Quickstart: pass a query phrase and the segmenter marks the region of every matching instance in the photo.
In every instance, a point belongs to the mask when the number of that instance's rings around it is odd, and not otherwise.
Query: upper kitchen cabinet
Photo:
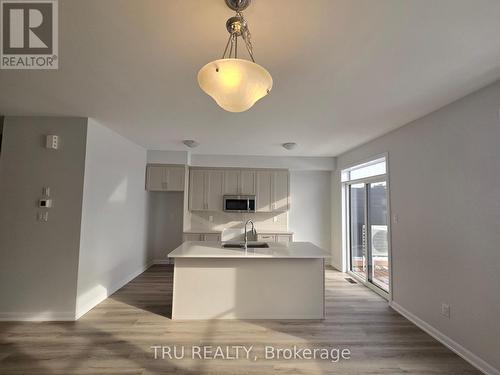
[[[206,206],[208,211],[221,211],[223,207],[223,172],[218,170],[207,170],[206,173],[207,186],[206,193],[207,197]]]
[[[223,202],[223,193],[224,171],[219,170],[190,169],[189,198],[189,209],[193,211],[222,211]]]
[[[257,189],[256,200],[256,212],[271,212],[272,208],[272,171],[256,171],[256,178],[257,182],[256,185]]]
[[[238,170],[225,170],[224,173],[224,194],[229,195],[238,195],[240,190],[239,188],[240,186],[240,171]]]
[[[276,170],[226,169],[190,168],[189,195],[189,210],[194,211],[223,211],[223,195],[256,195],[256,212],[286,212],[289,208],[289,172],[286,170]]]
[[[257,212],[286,212],[289,208],[289,171],[256,171],[257,181],[256,185],[257,187]]]
[[[224,170],[224,195],[255,195],[255,171],[247,170]]]
[[[289,207],[289,171],[274,171],[272,178],[273,194],[273,198],[272,211],[279,212],[284,212],[288,211]]]
[[[146,190],[151,191],[184,191],[185,166],[173,165],[167,165],[151,164],[147,166],[146,181]]]
[[[256,194],[255,183],[255,171],[242,170],[240,176],[240,193],[244,195],[254,195]]]
[[[206,209],[205,183],[205,177],[206,171],[202,170],[196,170],[190,169],[189,190],[189,209],[192,210],[201,211]]]

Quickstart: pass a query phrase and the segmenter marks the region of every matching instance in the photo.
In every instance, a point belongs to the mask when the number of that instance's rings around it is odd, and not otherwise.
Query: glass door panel
[[[353,184],[349,186],[349,208],[350,212],[349,216],[350,236],[350,263],[351,271],[361,278],[366,280],[367,264],[366,228],[366,187],[364,183],[359,184]]]
[[[370,240],[368,250],[368,280],[388,293],[389,287],[389,268],[388,231],[387,192],[387,186],[385,181],[370,183],[366,184],[368,191],[368,208],[369,236]]]

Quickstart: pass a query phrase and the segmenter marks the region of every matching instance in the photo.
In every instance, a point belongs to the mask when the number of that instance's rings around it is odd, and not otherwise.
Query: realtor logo
[[[0,0],[1,18],[2,25],[0,69],[58,69],[58,17],[57,0],[33,0],[29,1],[11,0]]]

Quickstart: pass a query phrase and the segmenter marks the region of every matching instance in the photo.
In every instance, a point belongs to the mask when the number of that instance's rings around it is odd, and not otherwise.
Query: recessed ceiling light
[[[182,143],[186,146],[190,148],[194,148],[198,146],[200,144],[194,140],[183,140]]]
[[[297,143],[293,142],[286,142],[288,143],[283,143],[282,146],[284,148],[287,150],[292,150],[296,148],[297,147]]]

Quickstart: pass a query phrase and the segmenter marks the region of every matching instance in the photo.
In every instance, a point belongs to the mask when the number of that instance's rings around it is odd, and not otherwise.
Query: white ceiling
[[[221,0],[60,0],[60,69],[56,71],[0,71],[0,113],[8,115],[60,115],[92,117],[148,149],[167,150],[185,150],[181,139],[196,139],[201,145],[193,152],[205,154],[295,155],[334,156],[409,122],[500,78],[500,0],[254,0],[245,13],[251,28],[257,62],[269,70],[274,80],[274,90],[247,112],[237,114],[225,112],[199,89],[196,78],[199,68],[220,56],[227,39],[225,21],[233,14]],[[279,145],[289,141],[297,142],[300,146],[291,152],[283,150]]]

